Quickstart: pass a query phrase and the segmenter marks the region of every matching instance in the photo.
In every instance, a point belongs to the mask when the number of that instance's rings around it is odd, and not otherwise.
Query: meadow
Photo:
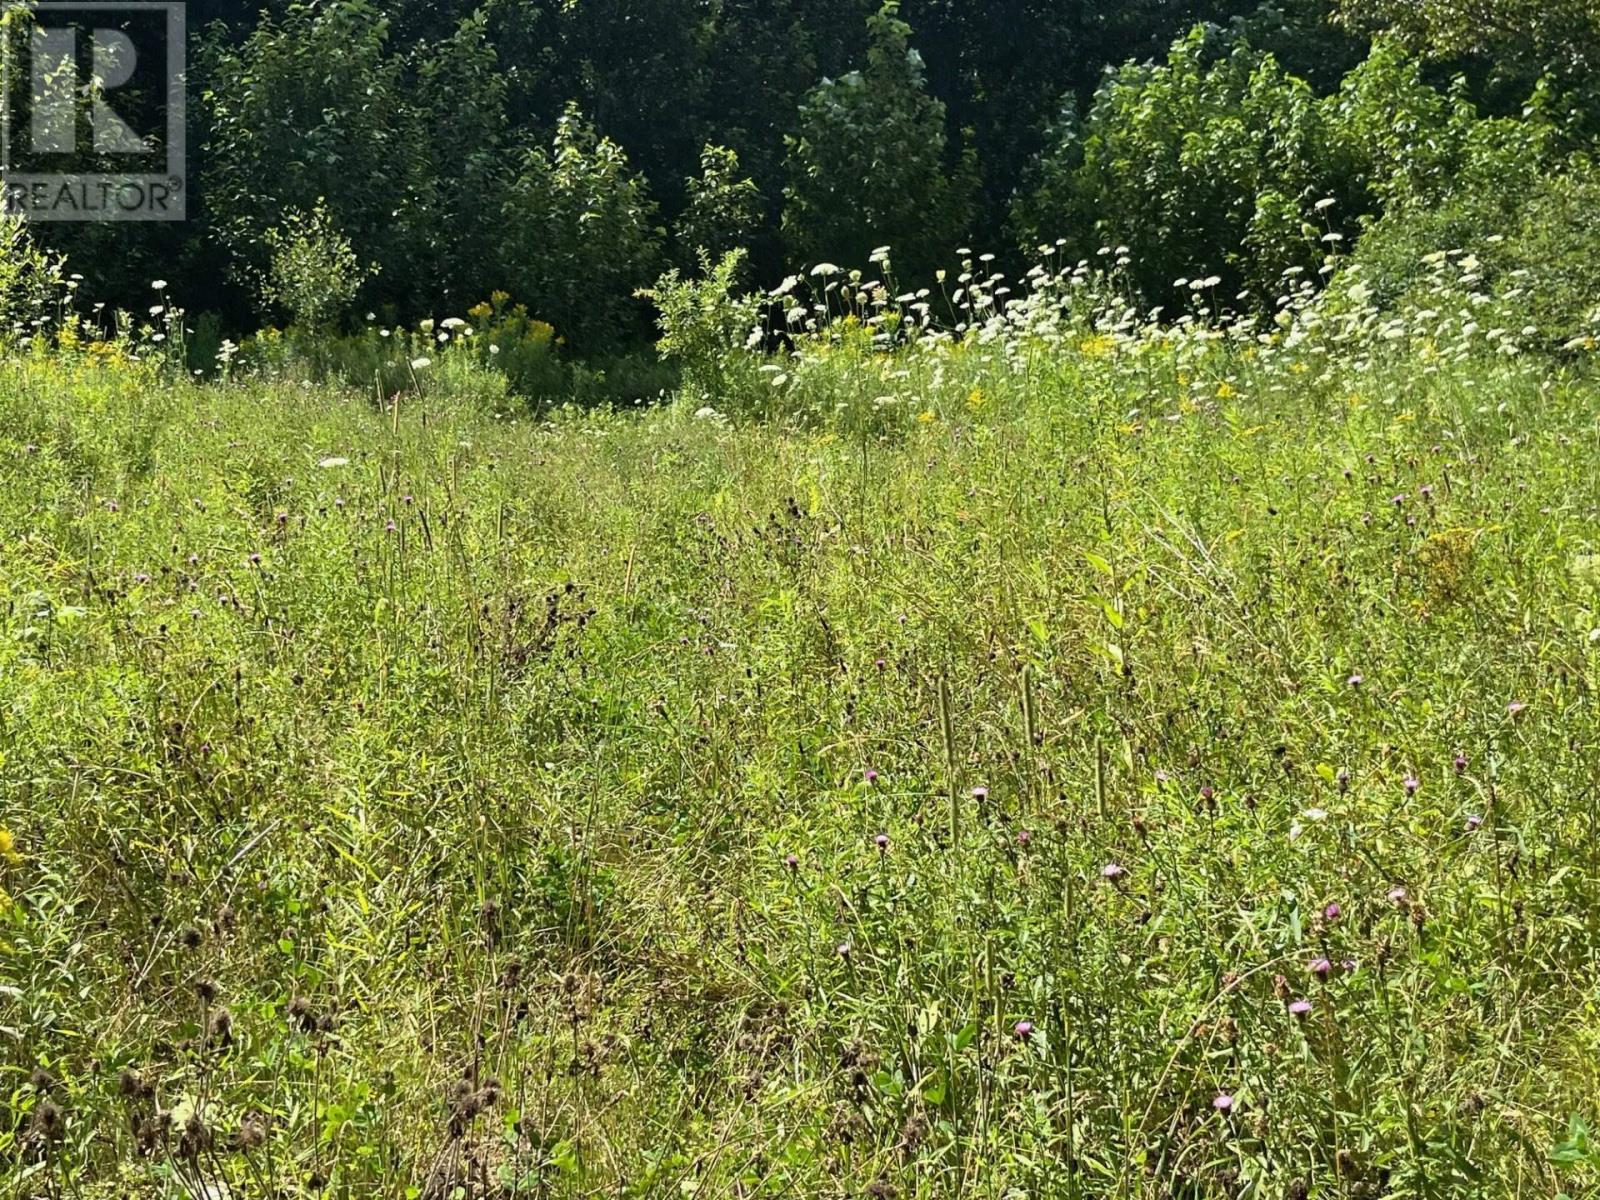
[[[908,337],[880,302],[799,331],[793,351],[718,358],[709,384],[634,410],[518,407],[468,353],[410,360],[398,397],[282,370],[196,381],[124,346],[38,345],[0,363],[0,1189],[5,1197],[1064,1197],[1579,1197],[1600,1194],[1600,721],[1600,392],[1584,347],[1522,352],[1502,333],[1297,317],[1263,328],[997,317],[982,298],[956,333]]]

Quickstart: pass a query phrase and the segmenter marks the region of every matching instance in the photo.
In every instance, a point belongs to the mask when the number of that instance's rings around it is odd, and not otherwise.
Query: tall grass
[[[885,351],[885,320],[833,323],[726,403],[704,396],[632,416],[562,410],[539,422],[487,413],[440,390],[394,413],[366,395],[244,379],[201,386],[130,364],[35,356],[0,370],[0,1182],[12,1196],[685,1196],[1396,1197],[1593,1195],[1600,1186],[1597,979],[1600,393],[1582,366],[1318,326],[1282,337],[992,321],[979,309],[961,332]]]

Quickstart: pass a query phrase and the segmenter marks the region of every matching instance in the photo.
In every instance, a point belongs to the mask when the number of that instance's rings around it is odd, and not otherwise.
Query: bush
[[[702,280],[684,279],[676,269],[664,274],[654,287],[640,292],[658,306],[661,335],[656,347],[662,358],[680,369],[683,387],[706,399],[717,399],[736,389],[735,381],[744,381],[755,371],[755,358],[746,351],[753,330],[758,329],[759,307],[756,297],[734,295],[734,287],[746,254],[742,251],[729,252],[713,265],[708,254],[701,252]]]
[[[349,239],[336,227],[324,201],[319,200],[310,213],[292,209],[281,224],[267,230],[263,239],[270,260],[258,287],[264,304],[287,311],[297,325],[310,332],[329,332],[350,306],[362,285],[377,269],[359,262]]]
[[[701,176],[686,179],[687,205],[677,224],[678,257],[685,270],[691,271],[707,257],[719,258],[729,252],[747,245],[756,232],[761,218],[762,197],[754,181],[740,175],[739,157],[734,150],[707,144],[701,154]]]
[[[570,373],[560,359],[560,340],[551,324],[531,317],[525,305],[511,303],[507,293],[495,292],[489,300],[474,307],[468,314],[474,321],[475,334],[465,343],[479,363],[505,375],[512,392],[539,405],[551,402],[566,392],[570,384]]]
[[[509,290],[586,352],[613,348],[643,317],[633,293],[654,276],[659,266],[662,236],[655,223],[656,210],[643,177],[632,172],[622,147],[598,134],[570,103],[559,121],[551,147],[528,149],[503,204]]]
[[[26,221],[19,217],[0,215],[0,336],[30,334],[35,322],[49,317],[62,295],[61,262],[40,249],[33,240]]]

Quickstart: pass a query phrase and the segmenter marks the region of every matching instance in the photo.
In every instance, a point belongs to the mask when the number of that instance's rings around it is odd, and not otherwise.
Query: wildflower
[[[1327,957],[1316,957],[1309,965],[1310,971],[1321,981],[1325,982],[1332,973],[1333,965]]]
[[[62,1111],[55,1103],[48,1099],[44,1099],[37,1104],[33,1111],[33,1132],[41,1141],[54,1142],[60,1138],[63,1124]]]
[[[1396,885],[1387,892],[1387,899],[1397,907],[1403,908],[1407,906],[1409,899],[1408,890],[1403,886]]]
[[[889,848],[890,840],[886,833],[880,833],[874,838],[874,842],[880,854],[886,854]]]
[[[1350,774],[1347,768],[1341,768],[1337,774],[1336,779],[1337,786],[1341,794],[1348,792],[1350,783]]]
[[[249,556],[248,562],[252,565],[259,565],[263,559],[259,552],[252,552]]]
[[[1219,1093],[1213,1098],[1212,1107],[1220,1113],[1227,1114],[1231,1112],[1235,1105],[1234,1098],[1228,1093]]]
[[[391,534],[396,532],[398,527],[394,521],[391,519],[385,523],[385,532]]]
[[[1352,688],[1358,688],[1364,683],[1364,676],[1359,673],[1353,673],[1348,677],[1347,684]]]
[[[799,863],[798,855],[790,853],[785,856],[785,864],[789,870],[793,871],[797,870]]]
[[[1469,814],[1466,819],[1465,824],[1466,831],[1470,833],[1474,832],[1480,828],[1483,822],[1482,816],[1477,814]]]
[[[1333,922],[1339,919],[1342,914],[1342,907],[1336,902],[1330,902],[1325,907],[1323,911],[1324,919],[1329,922]]]
[[[1018,831],[1016,838],[1018,846],[1025,849],[1030,844],[1032,835],[1030,830],[1025,828]]]
[[[1125,869],[1119,864],[1115,862],[1109,862],[1102,869],[1101,874],[1104,879],[1115,882],[1126,875]]]
[[[1201,787],[1199,794],[1202,801],[1209,803],[1215,798],[1215,789],[1209,785],[1205,785]]]
[[[864,773],[864,779],[866,783],[871,784],[876,782],[879,777],[878,773],[875,769],[867,768]]]
[[[979,785],[972,789],[972,796],[974,800],[980,803],[987,800],[989,793],[987,787]]]
[[[1464,773],[1468,765],[1468,760],[1466,756],[1463,752],[1458,752],[1455,756],[1453,763],[1456,774],[1460,775]]]
[[[1420,781],[1413,775],[1408,775],[1404,781],[1403,785],[1408,797],[1414,796],[1420,787]]]
[[[1513,701],[1507,707],[1507,712],[1510,717],[1514,718],[1524,711],[1527,707],[1526,703],[1519,701]]]
[[[1312,1011],[1312,1003],[1307,999],[1303,998],[1299,998],[1289,1004],[1288,1011],[1291,1015],[1297,1018],[1304,1018]]]
[[[836,948],[836,952],[841,959],[848,959],[851,951],[851,946],[849,942],[842,942]]]
[[[1021,1020],[1016,1023],[1013,1031],[1015,1036],[1018,1040],[1025,1041],[1029,1040],[1034,1030],[1034,1026],[1032,1022],[1027,1020]]]

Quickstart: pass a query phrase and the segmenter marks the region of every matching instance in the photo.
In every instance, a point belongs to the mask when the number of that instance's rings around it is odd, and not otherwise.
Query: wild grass
[[[1586,1128],[1600,1116],[1599,976],[1600,392],[1582,368],[1527,356],[1291,353],[1237,342],[986,342],[977,334],[890,354],[840,340],[784,362],[765,422],[682,403],[628,416],[567,411],[533,423],[432,394],[380,412],[366,395],[247,379],[196,385],[137,364],[26,357],[0,370],[0,1194],[31,1197],[411,1196],[1402,1197],[1596,1195],[1600,1163]]]

